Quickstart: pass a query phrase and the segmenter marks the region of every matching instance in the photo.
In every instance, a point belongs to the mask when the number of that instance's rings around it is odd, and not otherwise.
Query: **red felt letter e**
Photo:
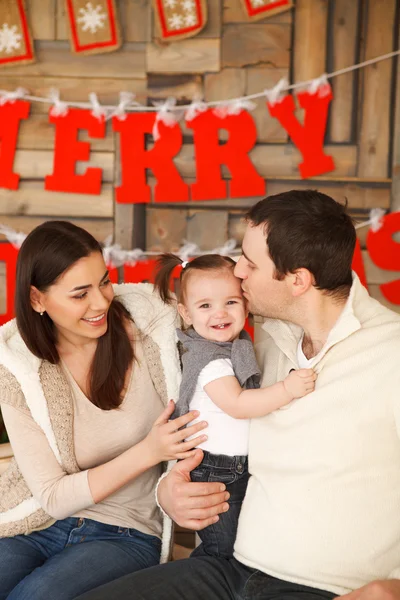
[[[18,100],[14,102],[7,102],[0,107],[0,187],[14,190],[18,189],[19,179],[19,175],[13,172],[13,166],[19,129],[20,121],[27,118],[29,114],[30,103],[26,101]]]
[[[100,120],[91,114],[90,110],[70,109],[65,116],[49,116],[50,122],[56,125],[53,174],[45,177],[45,189],[48,190],[87,194],[100,194],[101,189],[102,169],[89,167],[83,175],[76,175],[75,170],[76,161],[89,161],[90,146],[88,142],[77,140],[78,129],[86,129],[91,137],[98,138],[103,138],[105,134],[105,125],[104,120]]]

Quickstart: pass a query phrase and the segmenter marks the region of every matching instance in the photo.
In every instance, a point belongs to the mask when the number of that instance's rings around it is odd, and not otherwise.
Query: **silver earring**
[[[40,316],[43,316],[44,312],[40,312]]]

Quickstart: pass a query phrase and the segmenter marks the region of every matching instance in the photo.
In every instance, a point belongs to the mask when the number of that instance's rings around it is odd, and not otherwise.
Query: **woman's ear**
[[[188,311],[185,305],[181,303],[178,303],[177,307],[180,315],[186,325],[191,325],[192,323],[192,319],[191,319]]]
[[[42,299],[43,299],[43,295],[35,286],[31,286],[30,291],[30,299],[31,305],[33,309],[34,310],[39,313],[45,312],[45,307],[44,307]]]

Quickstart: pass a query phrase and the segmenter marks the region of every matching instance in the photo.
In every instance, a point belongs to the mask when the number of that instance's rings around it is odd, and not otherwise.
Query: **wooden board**
[[[328,71],[332,72],[358,63],[358,35],[359,1],[336,0],[333,6],[332,22],[330,24],[331,43],[328,59]],[[336,143],[349,142],[354,141],[355,131],[354,114],[356,91],[356,82],[358,78],[358,71],[333,77],[330,82],[333,90],[334,98],[330,107],[329,140]]]
[[[4,189],[0,189],[0,224],[4,215],[22,216],[67,217],[87,217],[112,218],[114,210],[114,190],[112,184],[103,184],[101,195],[77,194],[47,191],[44,190],[44,181],[21,181],[18,190],[13,191]]]
[[[364,68],[361,74],[362,82],[361,127],[359,141],[359,164],[357,173],[359,177],[369,176],[384,177],[388,175],[388,152],[390,136],[390,120],[391,100],[392,60],[386,60]],[[377,2],[370,0],[368,4],[365,44],[365,54],[362,58],[365,60],[391,52],[393,48],[393,39],[396,4],[396,0],[384,0]]]
[[[294,38],[293,60],[294,64],[294,82],[306,81],[312,78],[318,77],[326,71],[326,51],[328,8],[328,2],[325,0],[297,0],[295,11]]]
[[[53,170],[54,154],[52,151],[42,150],[17,150],[14,163],[14,171],[20,174],[22,179],[40,180],[44,180],[46,175],[52,174]],[[77,162],[76,173],[81,174],[85,172],[88,167],[97,167],[103,169],[102,178],[103,182],[110,182],[114,180],[114,154],[110,152],[91,152],[89,162]]]
[[[188,238],[187,228],[188,226],[188,213],[187,209],[175,209],[153,208],[148,206],[146,212],[146,248],[151,251],[170,252],[174,253],[184,244],[184,240]]]
[[[35,40],[56,40],[56,0],[25,0],[28,15],[32,33],[32,38]]]
[[[35,47],[37,62],[29,65],[13,66],[9,68],[10,75],[25,76],[45,76],[93,78],[94,73],[97,77],[108,77],[118,79],[146,79],[145,51],[145,44],[137,43],[124,44],[117,53],[109,53],[98,55],[92,55],[83,57],[71,53],[69,43],[60,41],[55,42],[45,41],[35,43]]]
[[[228,215],[226,211],[190,210],[188,214],[187,233],[187,240],[198,245],[201,250],[212,250],[219,246],[221,246],[228,240]]]
[[[163,73],[194,73],[215,72],[220,70],[220,39],[199,39],[197,35],[196,37],[169,44],[162,43],[148,43],[146,53],[146,67],[148,72]]]
[[[147,0],[119,0],[118,5],[120,22],[122,31],[122,37],[125,42],[147,42],[151,41],[151,23],[152,17],[151,6],[151,2]]]
[[[222,38],[222,67],[241,67],[253,65],[260,66],[271,66],[279,68],[288,68],[290,64],[291,27],[287,24],[277,25],[266,23],[248,24],[229,24],[224,27]]]
[[[112,219],[95,219],[91,218],[85,219],[68,218],[67,220],[75,224],[88,230],[98,241],[102,242],[113,232],[113,223]],[[52,217],[47,218],[39,217],[25,217],[4,215],[0,215],[0,223],[17,231],[28,234],[33,229],[45,221],[54,220]],[[0,234],[0,241],[6,240],[4,235]]]

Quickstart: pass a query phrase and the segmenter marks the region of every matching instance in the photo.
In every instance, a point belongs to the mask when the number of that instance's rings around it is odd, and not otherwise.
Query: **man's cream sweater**
[[[314,392],[265,417],[252,421],[250,433],[249,466],[252,475],[242,509],[234,555],[241,562],[278,578],[341,594],[360,587],[375,579],[400,578],[400,317],[371,298],[355,276],[349,299],[325,346],[312,365],[319,374]],[[262,339],[255,348],[264,373],[262,386],[270,385],[284,378],[292,368],[298,368],[296,350],[303,331],[293,324],[269,319],[263,326]]]

